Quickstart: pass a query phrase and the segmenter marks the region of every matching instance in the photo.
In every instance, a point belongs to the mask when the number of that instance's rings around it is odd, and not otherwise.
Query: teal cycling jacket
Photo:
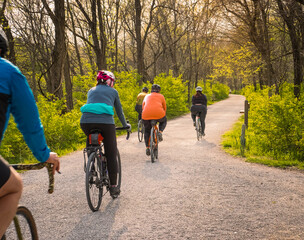
[[[118,92],[113,88],[107,85],[98,85],[92,88],[88,92],[87,101],[85,105],[81,107],[82,117],[81,115],[80,123],[95,123],[110,124],[114,124],[114,108],[119,119],[124,127],[128,126],[127,125],[124,114],[122,108]]]

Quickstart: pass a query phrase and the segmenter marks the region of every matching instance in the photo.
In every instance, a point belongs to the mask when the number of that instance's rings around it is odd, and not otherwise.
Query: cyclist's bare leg
[[[22,180],[20,176],[14,169],[10,168],[11,171],[10,176],[7,182],[1,187],[0,192],[0,238],[4,234],[6,230],[16,213],[17,207],[22,193],[23,183],[22,185]]]

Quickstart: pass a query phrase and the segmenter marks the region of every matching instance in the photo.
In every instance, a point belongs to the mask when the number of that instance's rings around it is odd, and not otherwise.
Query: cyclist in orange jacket
[[[143,109],[142,114],[142,118],[144,123],[145,129],[145,134],[144,136],[146,148],[146,155],[150,155],[149,141],[151,129],[152,127],[150,120],[157,120],[159,123],[159,141],[163,140],[162,136],[162,132],[163,132],[167,124],[166,111],[167,108],[166,105],[165,97],[161,94],[160,93],[161,88],[158,84],[153,84],[151,90],[151,94],[148,94],[144,99],[142,106]]]

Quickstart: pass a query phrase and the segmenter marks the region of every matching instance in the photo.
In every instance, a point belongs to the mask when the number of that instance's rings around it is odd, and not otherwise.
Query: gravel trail
[[[55,183],[55,192],[51,195],[47,194],[46,170],[28,172],[23,174],[24,184],[24,193],[20,203],[30,208],[37,222],[40,239],[66,239],[70,240],[81,239],[238,239],[304,239],[304,174],[294,171],[287,171],[249,163],[224,153],[220,146],[221,135],[230,128],[239,117],[244,104],[244,96],[231,95],[228,99],[209,106],[206,121],[206,135],[202,141],[197,142],[195,131],[189,114],[169,121],[163,135],[164,140],[159,147],[159,160],[152,164],[149,157],[145,156],[144,142],[139,144],[136,131],[131,136],[130,140],[126,141],[125,136],[118,137],[118,145],[122,160],[122,192],[118,199],[112,200],[108,193],[104,198],[100,210],[92,214],[87,204],[85,193],[82,151],[78,151],[61,158],[62,166],[60,175],[56,174]]]

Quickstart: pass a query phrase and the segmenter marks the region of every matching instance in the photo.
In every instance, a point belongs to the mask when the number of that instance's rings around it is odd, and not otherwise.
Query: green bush
[[[187,86],[185,81],[184,83],[180,76],[178,77],[173,77],[171,72],[170,74],[166,75],[167,74],[160,74],[154,78],[154,82],[155,84],[159,84],[161,87],[161,92],[164,96],[166,100],[167,110],[167,116],[169,119],[180,115],[189,111],[187,107]]]
[[[229,94],[229,87],[226,85],[221,83],[215,82],[213,82],[209,80],[205,82],[204,83],[202,79],[198,82],[198,86],[200,86],[203,88],[203,92],[206,96],[208,101],[208,104],[211,104],[217,101],[219,101],[228,98]],[[193,95],[196,93],[195,88],[193,88],[191,94]]]
[[[295,98],[293,92],[293,85],[285,83],[280,90],[280,94],[275,94],[274,88],[267,88],[263,90],[254,91],[254,87],[250,86],[244,89],[244,93],[250,105],[248,124],[248,128],[246,131],[246,149],[245,156],[256,162],[260,159],[260,161],[268,165],[277,166],[302,166],[304,161],[304,103],[301,99],[303,96],[303,91],[300,99]]]

